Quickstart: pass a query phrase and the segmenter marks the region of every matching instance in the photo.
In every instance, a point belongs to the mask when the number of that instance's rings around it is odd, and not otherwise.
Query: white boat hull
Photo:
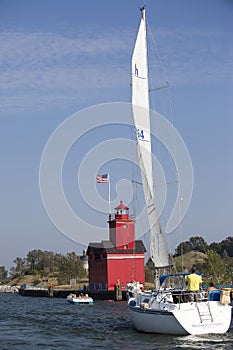
[[[217,301],[205,301],[200,303],[192,302],[179,304],[167,303],[158,304],[158,309],[154,308],[145,309],[139,306],[131,306],[129,302],[129,310],[134,327],[139,331],[150,333],[170,334],[177,335],[185,335],[189,334],[193,335],[214,333],[217,334],[226,333],[230,326],[231,318],[231,305],[224,305]]]
[[[142,332],[149,333],[169,334],[178,335],[184,335],[188,334],[186,330],[181,326],[172,313],[165,311],[143,310],[139,308],[133,307],[129,308],[131,318],[134,326],[137,330]]]
[[[79,297],[71,295],[70,295],[68,296],[67,297],[67,301],[72,304],[78,304],[76,305],[86,304],[90,305],[94,304],[94,302],[92,298],[91,297],[87,297],[83,296],[84,297]]]

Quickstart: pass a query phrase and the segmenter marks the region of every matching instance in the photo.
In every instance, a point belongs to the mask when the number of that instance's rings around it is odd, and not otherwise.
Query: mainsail
[[[147,53],[146,30],[145,8],[141,8],[142,16],[134,49],[132,60],[132,105],[135,127],[137,136],[138,154],[140,164],[143,187],[147,211],[150,230],[150,249],[151,257],[156,268],[169,266],[168,255],[164,239],[158,219],[154,203],[153,180],[152,160],[151,151],[150,117],[149,102],[148,73]]]

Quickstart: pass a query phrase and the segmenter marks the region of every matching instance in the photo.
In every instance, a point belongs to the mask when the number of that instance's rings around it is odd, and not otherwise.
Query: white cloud
[[[102,94],[102,98],[113,98],[116,91],[128,91],[130,80],[130,58],[133,47],[134,34],[125,29],[119,34],[119,30],[98,34],[94,32],[80,32],[75,36],[41,32],[0,32],[0,60],[1,68],[0,91],[3,97],[1,105],[2,110],[16,107],[29,108],[38,104],[43,105],[49,102],[58,103],[62,99],[73,100],[78,96],[79,100],[93,100]],[[231,36],[224,33],[204,32],[194,29],[179,28],[175,31],[170,31],[166,29],[160,30],[156,36],[161,57],[170,81],[176,84],[193,84],[207,82],[222,82],[229,78],[233,68],[233,51],[230,45]],[[159,72],[158,57],[154,56],[155,72]]]
[[[23,105],[34,105],[36,95],[41,97],[39,102],[38,97],[36,103],[42,103],[48,101],[48,94],[51,95],[51,100],[56,100],[56,94],[58,101],[64,93],[70,98],[76,94],[81,98],[80,94],[87,94],[87,89],[93,93],[96,89],[111,89],[111,85],[115,88],[122,86],[122,80],[127,80],[129,74],[125,68],[125,74],[122,74],[122,67],[118,66],[117,61],[117,55],[120,51],[122,57],[128,49],[127,39],[120,40],[119,38],[113,39],[110,33],[104,37],[97,36],[89,37],[80,36],[73,38],[46,33],[6,32],[0,34],[0,44],[3,49],[0,53],[0,60],[2,68],[0,84],[0,91],[4,92],[1,108],[9,108],[13,100],[17,100],[19,105],[21,100]]]

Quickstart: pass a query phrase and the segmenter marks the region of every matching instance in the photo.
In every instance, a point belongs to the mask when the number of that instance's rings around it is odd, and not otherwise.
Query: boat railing
[[[153,304],[154,302],[155,301],[159,303],[172,303],[177,304],[177,306],[181,304],[191,302],[195,302],[197,303],[206,301],[209,299],[205,296],[205,292],[201,291],[196,292],[192,292],[185,290],[175,290],[169,289],[171,290],[160,290],[154,293],[150,294],[143,293],[141,294],[137,294],[136,300],[138,306],[139,304],[141,308],[145,308],[145,306],[149,306]]]
[[[205,292],[200,291],[196,292],[186,291],[188,290],[183,290],[181,291],[172,291],[173,302],[176,304],[179,304],[189,302],[201,302],[206,301],[209,299],[205,297]]]

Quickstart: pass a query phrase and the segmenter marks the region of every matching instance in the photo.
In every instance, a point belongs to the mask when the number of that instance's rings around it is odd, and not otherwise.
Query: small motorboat
[[[86,294],[85,295],[81,294],[78,297],[77,295],[72,293],[67,296],[67,301],[72,304],[90,304],[88,305],[94,304],[94,302],[92,298]]]

